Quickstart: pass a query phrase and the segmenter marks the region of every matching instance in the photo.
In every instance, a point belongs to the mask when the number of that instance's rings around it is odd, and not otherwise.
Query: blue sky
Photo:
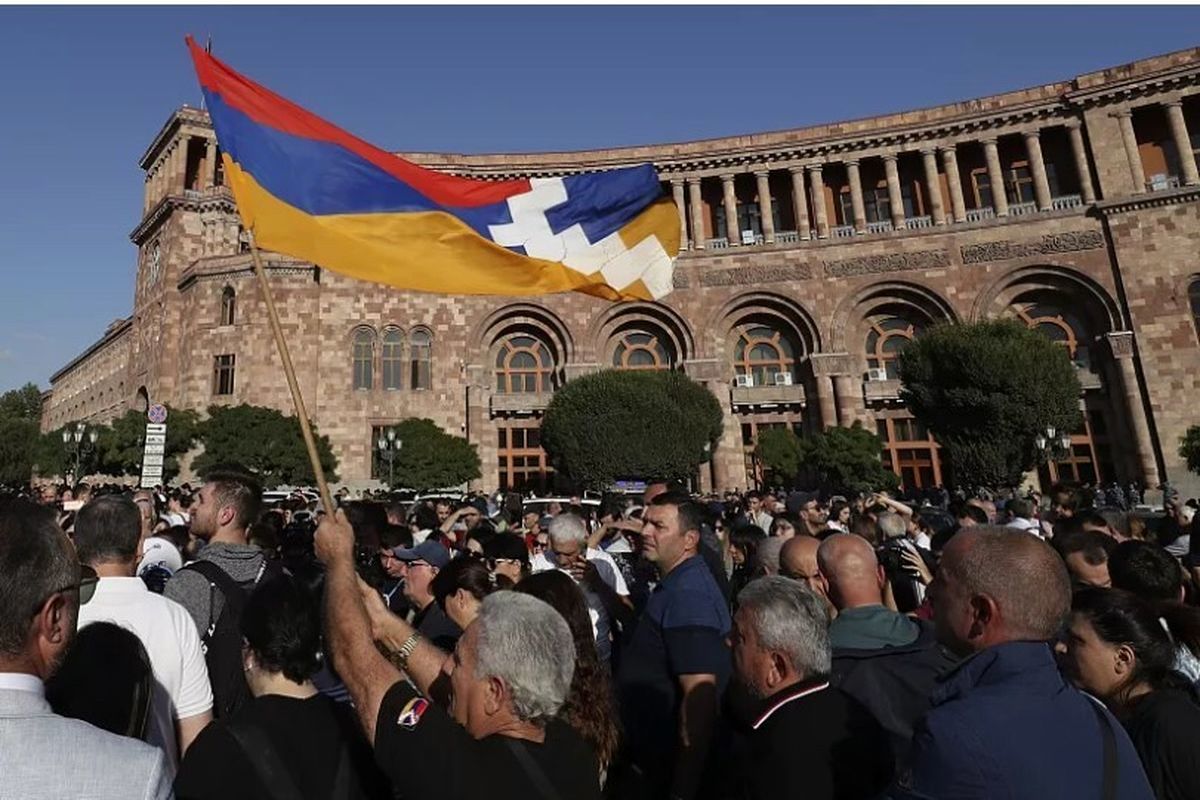
[[[696,139],[829,122],[919,107],[1065,79],[1082,72],[1200,44],[1200,8],[1142,8],[755,7],[648,7],[412,8],[0,8],[0,301],[0,392],[32,380],[40,385],[131,308],[135,252],[127,237],[141,213],[142,179],[136,160],[173,109],[183,103],[198,105],[200,94],[182,42],[184,34],[213,35],[215,52],[233,67],[368,140],[391,149],[472,152],[545,151]]]

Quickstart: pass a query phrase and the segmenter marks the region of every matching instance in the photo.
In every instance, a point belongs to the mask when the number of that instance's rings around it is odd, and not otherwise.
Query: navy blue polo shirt
[[[655,772],[672,769],[678,738],[678,716],[681,697],[677,676],[691,674],[713,674],[717,678],[719,695],[723,693],[732,669],[731,655],[727,642],[731,621],[727,603],[702,557],[694,556],[683,561],[664,577],[651,594],[630,639],[622,651],[617,683],[622,720],[631,757],[643,770]]]

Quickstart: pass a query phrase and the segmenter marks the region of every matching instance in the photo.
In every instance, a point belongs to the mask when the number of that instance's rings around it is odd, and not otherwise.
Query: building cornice
[[[1164,207],[1183,203],[1200,201],[1200,186],[1186,186],[1180,188],[1127,196],[1105,201],[1098,201],[1095,205],[1097,212],[1103,216],[1107,216],[1145,209]]]
[[[231,191],[226,187],[215,187],[201,191],[186,190],[181,194],[168,195],[160,200],[143,218],[142,222],[130,232],[129,237],[134,244],[139,246],[150,238],[161,222],[167,218],[173,210],[202,211],[218,210],[236,214],[237,210]]]
[[[196,260],[184,270],[177,285],[178,291],[183,292],[198,282],[212,280],[222,280],[234,276],[253,276],[253,263],[249,253],[225,256],[207,257]],[[263,259],[264,270],[268,273],[279,275],[314,275],[319,268],[310,263],[283,257],[272,257],[268,256]]]
[[[1076,118],[1080,108],[1098,103],[1121,101],[1200,84],[1200,48],[1192,48],[1088,73],[1067,80],[926,108],[805,127],[700,140],[573,151],[475,154],[422,152],[396,152],[398,156],[440,172],[485,180],[562,176],[586,170],[610,169],[652,162],[664,179],[686,175],[697,178],[717,169],[781,168],[838,159],[845,154],[882,155],[889,150],[909,150],[982,134],[1003,135],[1020,133],[1029,128],[1064,124]],[[143,158],[143,164],[169,136],[172,124],[184,120],[209,129],[208,117],[205,111],[184,107],[173,115]]]
[[[94,343],[60,369],[50,376],[51,385],[62,376],[103,348],[120,338],[132,328],[133,317],[131,316],[117,321],[110,325],[101,338]]]
[[[171,113],[142,155],[139,160],[139,166],[144,170],[149,168],[161,150],[173,137],[176,131],[185,124],[193,124],[205,129],[211,129],[211,123],[207,112],[185,105]]]

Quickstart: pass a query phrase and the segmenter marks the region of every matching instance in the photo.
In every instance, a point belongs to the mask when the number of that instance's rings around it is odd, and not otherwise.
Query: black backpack
[[[227,718],[247,704],[252,696],[245,679],[242,656],[242,637],[240,624],[243,608],[250,591],[270,573],[281,572],[281,568],[266,559],[254,580],[244,584],[235,581],[222,569],[211,561],[198,560],[182,568],[197,571],[210,583],[210,615],[215,592],[220,592],[224,600],[220,614],[210,621],[208,629],[202,633],[201,639],[213,695],[213,714],[215,718]]]

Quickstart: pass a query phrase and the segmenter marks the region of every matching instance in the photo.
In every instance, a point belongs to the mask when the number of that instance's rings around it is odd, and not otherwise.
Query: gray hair
[[[561,513],[550,520],[548,531],[551,541],[559,543],[574,542],[586,542],[588,538],[587,526],[579,516],[569,513]]]
[[[893,512],[882,512],[877,518],[877,525],[880,532],[885,539],[889,539],[902,537],[906,534],[907,528],[907,524],[904,518]]]
[[[777,575],[780,571],[780,559],[782,548],[787,539],[779,537],[770,537],[760,542],[756,552],[756,558],[760,567],[769,575]]]
[[[745,611],[754,628],[760,646],[768,650],[783,653],[797,671],[807,678],[828,676],[831,671],[831,645],[828,632],[829,616],[824,602],[800,582],[780,576],[765,576],[750,582],[738,595],[739,608]]]
[[[23,500],[16,500],[0,505],[0,654],[14,656],[24,653],[33,619],[52,594],[79,586],[80,568],[78,558],[69,540],[57,524],[50,510]],[[73,633],[75,627],[72,623],[69,627]]]
[[[565,702],[575,670],[576,652],[572,634],[563,616],[547,603],[532,596],[515,592],[507,591],[492,594],[484,599],[474,624],[477,628],[475,675],[481,679],[498,678],[509,688],[515,715],[523,721],[538,722],[554,717]]]

